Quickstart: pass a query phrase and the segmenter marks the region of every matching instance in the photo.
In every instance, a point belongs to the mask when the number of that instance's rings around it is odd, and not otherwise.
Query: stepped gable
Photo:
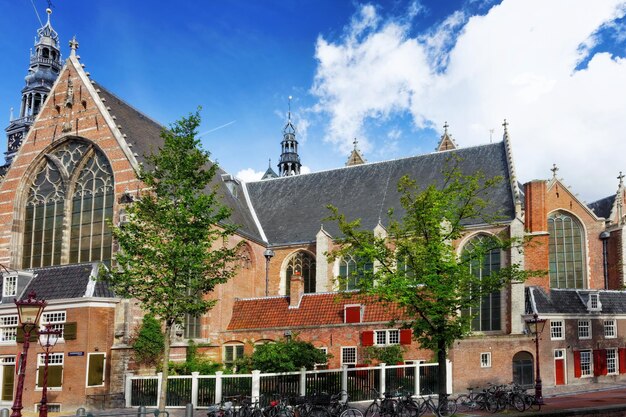
[[[51,300],[81,298],[87,296],[89,284],[93,285],[92,278],[98,267],[97,263],[83,263],[79,264],[74,264],[46,267],[33,269],[34,277],[21,294],[21,298],[26,298],[28,294],[33,290],[36,294],[38,299]],[[93,296],[100,297],[114,297],[112,291],[108,289],[105,283],[98,282],[95,287],[99,287],[99,291],[94,291]]]
[[[344,305],[364,304],[363,317],[362,323],[373,323],[388,322],[400,316],[400,311],[397,306],[377,302],[375,298],[371,296],[354,295],[335,293],[314,293],[303,295],[298,308],[289,308],[289,297],[271,297],[236,300],[233,307],[233,314],[227,330],[244,330],[295,327],[314,327],[345,324],[344,319]]]
[[[294,243],[313,242],[321,224],[331,236],[339,236],[339,231],[335,222],[324,222],[331,212],[325,206],[332,204],[350,220],[360,218],[362,228],[373,230],[380,221],[386,225],[388,209],[393,208],[398,217],[402,215],[397,184],[402,175],[408,175],[423,188],[433,183],[442,183],[442,172],[449,158],[460,157],[460,170],[466,174],[473,174],[480,170],[488,177],[503,176],[503,181],[491,191],[488,200],[494,202],[493,212],[499,212],[503,219],[514,219],[515,210],[504,143],[491,144],[376,163],[371,163],[321,172],[260,181],[247,184],[251,202],[269,242],[276,245]]]
[[[530,287],[530,296],[538,314],[573,314],[578,315],[589,314],[587,303],[589,298],[589,294],[599,294],[599,300],[602,306],[601,314],[626,314],[626,291],[599,290],[565,289],[551,289],[549,296],[542,287]]]
[[[156,152],[163,144],[163,140],[160,136],[163,126],[134,108],[99,84],[94,84],[94,88],[99,89],[99,96],[105,99],[104,106],[110,108],[109,113],[116,117],[116,121],[122,133],[126,135],[125,138],[138,162],[147,165],[146,156]],[[239,226],[241,233],[254,240],[262,241],[249,209],[244,199],[244,194],[241,184],[236,184],[235,193],[230,192],[222,180],[222,175],[227,173],[218,167],[216,174],[207,190],[212,190],[216,185],[223,198],[223,203],[233,210],[230,218],[230,222]]]
[[[595,215],[601,218],[607,219],[610,217],[611,213],[616,198],[616,194],[609,196],[588,204],[588,207],[593,211]]]

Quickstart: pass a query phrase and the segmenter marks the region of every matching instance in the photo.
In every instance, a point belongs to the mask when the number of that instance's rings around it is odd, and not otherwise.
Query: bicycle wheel
[[[450,399],[446,399],[438,404],[437,409],[437,415],[441,417],[446,417],[451,416],[455,414],[457,410],[457,405],[455,400]]]
[[[419,413],[419,406],[415,404],[412,402],[401,402],[398,407],[398,415],[401,417],[418,417]]]
[[[469,395],[465,394],[462,394],[457,397],[456,401],[457,407],[457,411],[462,412],[467,412],[472,411],[475,409],[472,405],[472,401],[470,399]]]
[[[522,412],[526,410],[526,405],[524,399],[521,395],[517,394],[514,394],[511,399],[511,402],[513,406],[517,411]]]
[[[306,417],[330,417],[330,414],[326,408],[321,406],[314,406],[309,412]]]
[[[380,415],[380,407],[378,403],[377,402],[373,402],[366,410],[365,415],[365,417],[379,417]]]
[[[485,397],[485,407],[486,411],[493,413],[496,413],[498,410],[498,402],[497,398],[493,395],[489,395]]]
[[[350,408],[346,410],[345,410],[341,413],[339,417],[364,417],[363,413],[358,409],[354,408]]]

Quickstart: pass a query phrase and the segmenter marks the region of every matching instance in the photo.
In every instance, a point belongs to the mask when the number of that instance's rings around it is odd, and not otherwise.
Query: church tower
[[[288,120],[283,130],[283,139],[281,143],[281,154],[278,166],[279,170],[279,177],[294,175],[299,175],[301,166],[300,158],[298,154],[298,143],[296,139],[296,130],[291,121],[291,101],[292,97],[290,95],[289,100],[289,105]]]
[[[38,30],[33,52],[31,49],[28,73],[25,79],[26,84],[22,91],[22,96],[19,117],[14,120],[12,113],[10,124],[6,129],[8,149],[6,153],[6,162],[3,171],[10,165],[13,159],[35,118],[39,112],[60,72],[62,66],[58,34],[52,27],[50,21],[51,9],[47,9],[47,22]]]

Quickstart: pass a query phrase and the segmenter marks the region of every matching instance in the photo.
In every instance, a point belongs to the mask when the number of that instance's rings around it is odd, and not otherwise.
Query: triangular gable
[[[583,211],[587,213],[593,221],[598,221],[602,220],[588,207],[588,205],[571,192],[569,188],[556,178],[552,178],[547,184],[546,189],[547,193],[555,192],[562,193],[566,193],[566,195],[577,203],[577,205],[583,209]],[[557,209],[548,207],[548,213]],[[572,211],[571,208],[565,207],[561,207],[567,210]]]

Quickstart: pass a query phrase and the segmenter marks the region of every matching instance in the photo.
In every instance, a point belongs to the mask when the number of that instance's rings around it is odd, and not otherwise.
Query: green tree
[[[168,366],[172,329],[181,324],[186,314],[199,317],[217,302],[207,296],[216,285],[227,282],[234,274],[238,247],[227,247],[228,238],[235,233],[235,227],[227,223],[231,211],[221,203],[215,188],[210,183],[216,172],[217,166],[209,161],[209,154],[201,149],[196,135],[200,120],[198,111],[162,130],[163,145],[157,152],[146,157],[150,169],[141,168],[139,178],[145,186],[136,200],[128,208],[128,222],[112,229],[119,249],[115,256],[115,265],[105,276],[117,295],[138,299],[144,310],[161,321],[165,334],[162,369],[163,373],[159,407],[164,410],[167,386]]]
[[[348,256],[375,264],[374,268],[358,270],[357,288],[363,293],[373,295],[381,302],[396,303],[403,315],[395,319],[413,330],[413,336],[422,346],[435,352],[439,366],[439,395],[446,396],[446,359],[448,350],[456,340],[466,337],[471,331],[471,317],[468,311],[476,311],[482,298],[500,289],[511,281],[522,281],[534,273],[522,270],[516,263],[479,277],[471,268],[493,250],[507,250],[524,243],[501,236],[495,239],[486,239],[459,258],[454,243],[464,235],[467,224],[497,224],[500,217],[492,205],[491,193],[502,178],[487,178],[481,173],[462,175],[458,166],[460,160],[453,160],[444,168],[441,182],[420,189],[415,181],[405,176],[397,183],[403,213],[399,219],[390,211],[386,237],[376,235],[371,231],[361,229],[359,219],[350,221],[334,207],[328,206],[332,213],[330,218],[338,223],[342,235],[337,249],[328,254],[331,259]],[[353,280],[357,277],[343,277]]]
[[[257,346],[253,354],[248,358],[236,364],[239,367],[243,366],[251,368],[245,370],[259,370],[263,372],[291,372],[300,370],[303,367],[307,369],[313,369],[315,364],[327,363],[327,356],[322,350],[318,349],[309,342],[303,341],[295,337],[291,338],[280,339],[277,342],[267,343]]]
[[[137,362],[152,366],[156,366],[162,359],[164,343],[164,335],[161,327],[161,323],[150,314],[147,314],[143,317],[142,324],[132,345],[135,354],[135,358]]]

